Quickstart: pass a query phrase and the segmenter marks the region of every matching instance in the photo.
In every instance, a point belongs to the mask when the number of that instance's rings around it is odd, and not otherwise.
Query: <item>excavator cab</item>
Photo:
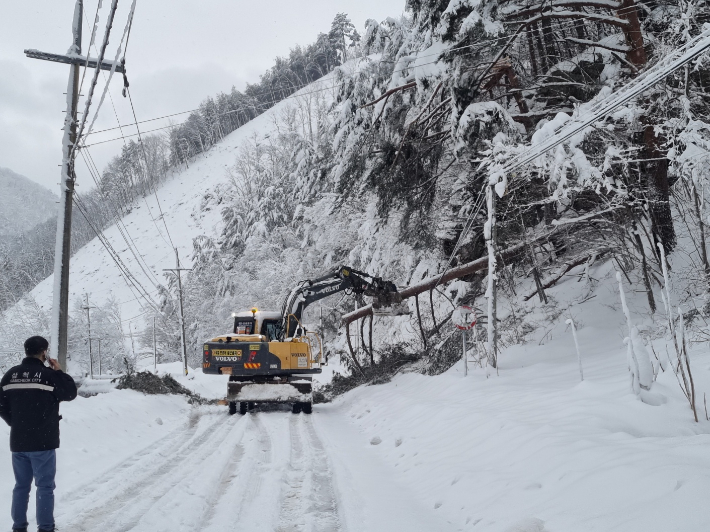
[[[262,322],[261,327],[260,333],[267,338],[267,341],[275,341],[279,339],[283,336],[282,324],[282,320],[280,319],[266,319]]]

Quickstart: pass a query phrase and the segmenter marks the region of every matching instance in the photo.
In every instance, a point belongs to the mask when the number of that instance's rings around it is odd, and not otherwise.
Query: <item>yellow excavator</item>
[[[303,311],[312,303],[343,291],[372,297],[373,312],[382,315],[395,315],[408,313],[395,284],[347,267],[341,267],[318,279],[301,281],[285,299],[281,312],[254,309],[233,314],[233,329],[231,333],[215,337],[204,343],[203,356],[203,374],[229,375],[227,398],[230,414],[235,414],[238,410],[243,415],[260,403],[291,403],[293,413],[311,414],[312,410],[312,375],[322,372],[321,366],[327,363],[323,356],[322,338],[315,332],[307,330],[302,321]]]

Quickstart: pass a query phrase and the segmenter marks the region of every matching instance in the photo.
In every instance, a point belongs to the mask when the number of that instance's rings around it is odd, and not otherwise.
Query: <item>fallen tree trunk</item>
[[[488,255],[471,262],[447,270],[444,274],[426,279],[404,289],[399,292],[403,300],[435,288],[441,284],[485,270],[488,266]],[[533,243],[548,239],[562,229],[570,225],[594,221],[595,217],[611,213],[623,208],[623,206],[616,206],[595,213],[591,213],[572,219],[554,220],[555,229],[528,240],[516,244],[500,252],[496,255],[499,260],[505,261],[519,253],[525,253],[525,247]],[[346,326],[356,320],[372,314],[372,305],[370,304],[342,316],[342,321]]]
[[[411,88],[416,87],[416,81],[414,81],[404,85],[390,89],[384,93],[378,98],[359,107],[362,109],[374,105],[380,101],[388,97],[396,92],[404,90]]]
[[[414,285],[408,287],[399,292],[403,300],[432,289],[439,285],[461,277],[463,277],[488,269],[488,257],[485,256],[471,262],[451,269],[442,274],[435,277],[426,279]],[[367,305],[347,314],[342,317],[343,323],[348,324],[358,319],[372,314],[372,305]],[[499,258],[504,260],[516,254],[524,251],[526,243],[524,242],[515,245],[497,254]],[[550,237],[549,233],[533,241]]]

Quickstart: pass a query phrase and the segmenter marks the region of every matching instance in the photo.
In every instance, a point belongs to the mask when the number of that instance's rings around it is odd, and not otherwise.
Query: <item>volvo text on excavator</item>
[[[310,304],[340,292],[360,294],[373,298],[372,305],[376,314],[407,314],[395,284],[347,267],[342,267],[320,278],[300,282],[285,299],[281,312],[264,311],[254,308],[250,311],[235,313],[232,332],[211,339],[203,345],[203,373],[229,375],[227,398],[230,414],[235,414],[238,408],[242,415],[259,403],[291,403],[293,412],[310,414],[312,410],[312,375],[320,373],[324,364],[322,340],[318,333],[306,329],[302,322],[303,313]]]

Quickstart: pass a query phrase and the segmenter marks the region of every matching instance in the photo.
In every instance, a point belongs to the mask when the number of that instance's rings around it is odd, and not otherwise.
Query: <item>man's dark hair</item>
[[[48,349],[49,345],[48,341],[44,337],[38,336],[34,336],[27,339],[24,344],[24,349],[27,356],[33,357],[37,357],[43,352]]]

